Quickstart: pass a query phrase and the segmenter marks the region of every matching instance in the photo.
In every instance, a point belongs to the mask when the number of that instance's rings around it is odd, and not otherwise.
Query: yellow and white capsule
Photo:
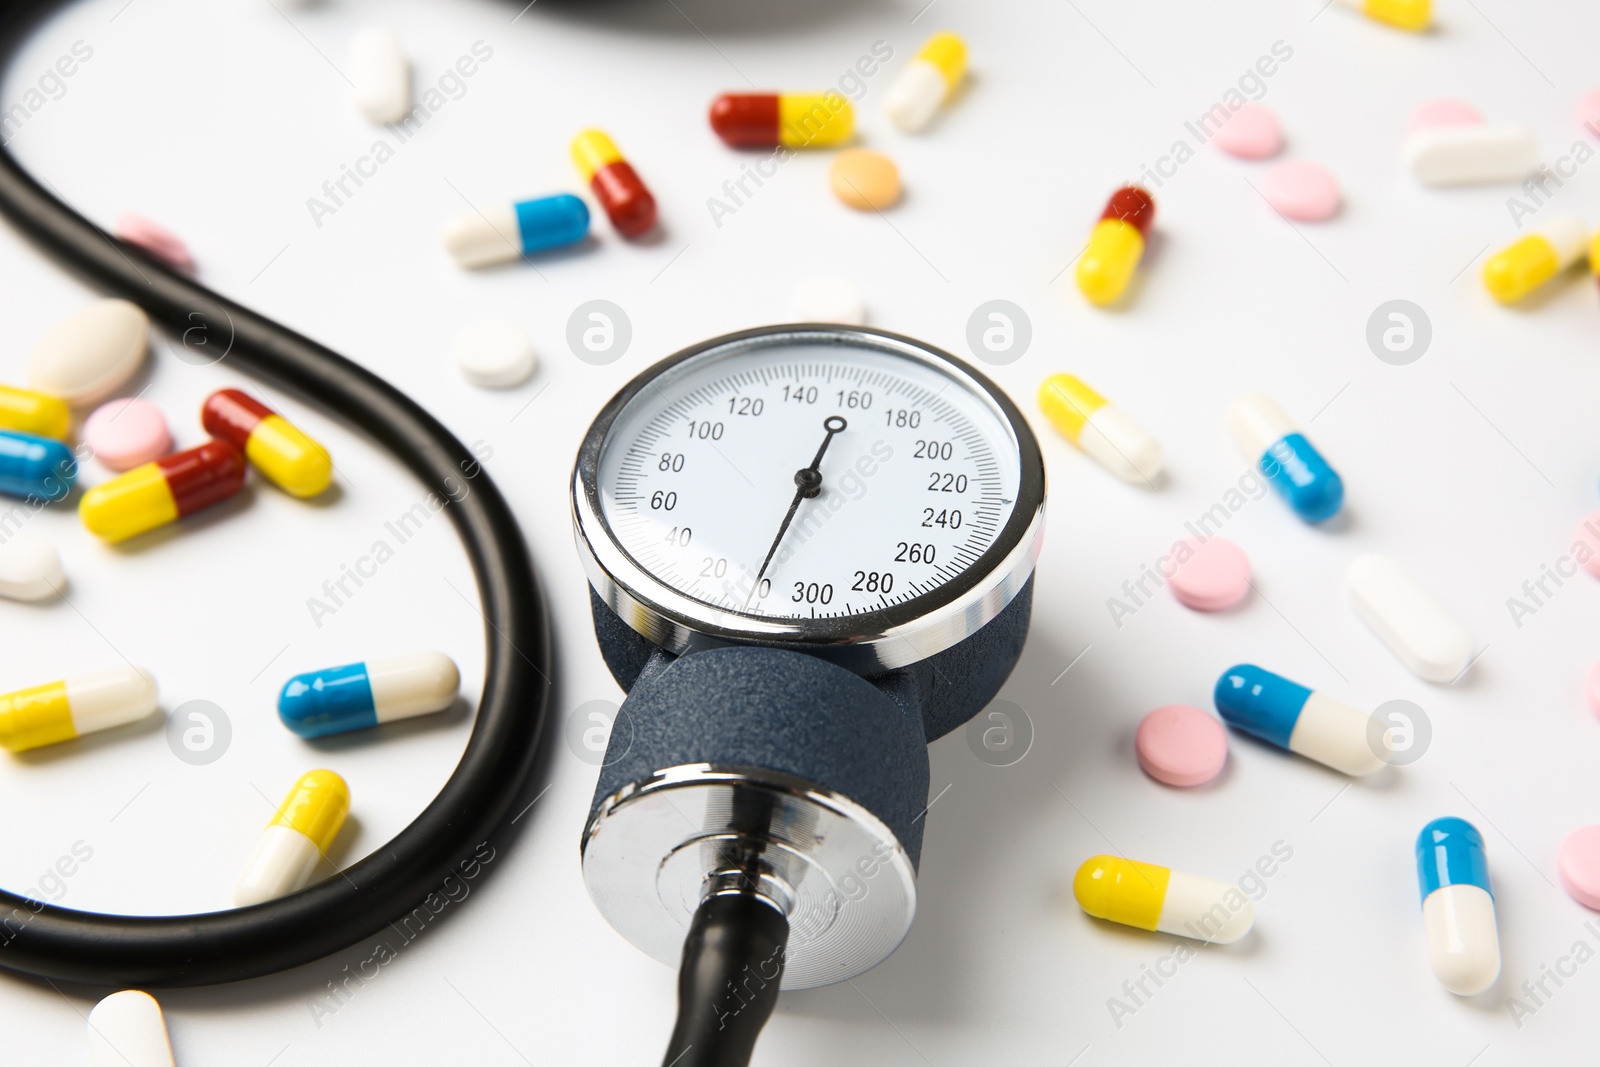
[[[157,708],[158,690],[153,676],[134,666],[122,666],[76,679],[54,682],[0,696],[0,745],[13,753],[50,745],[140,720]]]
[[[53,396],[35,391],[0,385],[0,430],[19,432],[63,440],[69,432],[71,421],[70,410],[65,401]]]
[[[1345,6],[1360,10],[1370,18],[1401,29],[1414,32],[1425,30],[1431,22],[1431,0],[1342,0]]]
[[[1491,295],[1502,304],[1512,304],[1524,298],[1579,260],[1587,249],[1588,234],[1582,222],[1575,218],[1564,217],[1553,220],[1540,231],[1520,239],[1492,256],[1484,268],[1484,283]]]
[[[303,889],[345,822],[350,803],[349,789],[343,779],[332,771],[318,769],[305,774],[297,781],[270,823],[234,891],[234,904],[243,907],[275,899]]]
[[[888,88],[885,100],[885,112],[894,124],[904,132],[915,133],[925,128],[962,79],[967,65],[967,52],[964,40],[951,32],[941,32],[930,38]]]
[[[1250,898],[1233,885],[1178,872],[1164,867],[1107,855],[1097,855],[1084,862],[1075,875],[1072,891],[1081,908],[1092,916],[1125,925],[1213,943],[1229,944],[1247,935],[1253,923],[1254,907]]]
[[[1098,463],[1122,479],[1135,484],[1151,484],[1162,468],[1162,448],[1155,438],[1077,377],[1067,374],[1056,374],[1047,379],[1040,388],[1039,403],[1045,415],[1054,427]]]

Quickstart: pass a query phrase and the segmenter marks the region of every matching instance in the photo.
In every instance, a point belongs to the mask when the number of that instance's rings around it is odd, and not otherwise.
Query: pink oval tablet
[[[1332,216],[1340,206],[1340,194],[1338,183],[1330,171],[1320,165],[1304,161],[1290,160],[1275,165],[1262,177],[1261,192],[1271,206],[1287,218],[1300,221],[1322,221]]]
[[[1214,717],[1195,707],[1184,705],[1168,705],[1156,709],[1143,717],[1136,734],[1136,752],[1140,766],[1148,775],[1165,784],[1182,787],[1196,786],[1211,780],[1222,770],[1227,758],[1227,737],[1222,724]]]
[[[1561,844],[1558,855],[1558,870],[1564,888],[1578,902],[1592,909],[1600,910],[1600,825],[1588,825],[1569,834]]]
[[[1455,125],[1468,125],[1484,122],[1484,117],[1475,107],[1463,101],[1451,99],[1437,99],[1426,101],[1415,108],[1408,119],[1407,134],[1424,129]]]
[[[1225,122],[1212,137],[1213,142],[1222,150],[1237,157],[1251,159],[1264,159],[1276,154],[1282,145],[1281,127],[1275,114],[1263,105],[1247,102]]]
[[[84,421],[83,436],[96,458],[111,470],[124,471],[156,459],[170,451],[172,444],[166,423],[160,411],[150,403],[136,398],[112,400],[97,409]]]
[[[1593,512],[1584,519],[1574,534],[1574,549],[1581,547],[1586,549],[1587,555],[1582,561],[1584,567],[1593,576],[1600,579],[1600,512]]]
[[[114,233],[119,239],[135,245],[177,270],[190,271],[194,270],[194,262],[184,242],[172,233],[153,221],[133,213],[124,213],[118,217],[114,225]]]
[[[1590,668],[1586,680],[1585,691],[1591,710],[1600,717],[1600,661]]]
[[[1576,117],[1579,124],[1585,126],[1593,136],[1600,137],[1600,89],[1595,89],[1587,93],[1580,99],[1576,109]]]
[[[1202,611],[1219,611],[1238,603],[1249,591],[1251,570],[1248,559],[1241,549],[1233,543],[1215,536],[1205,540],[1190,538],[1179,543],[1172,558],[1163,571],[1176,598],[1187,607]]]

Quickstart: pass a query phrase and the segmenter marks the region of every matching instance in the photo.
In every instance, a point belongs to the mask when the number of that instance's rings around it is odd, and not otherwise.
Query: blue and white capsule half
[[[457,666],[449,657],[437,652],[421,652],[401,657],[335,667],[297,675],[288,681],[279,695],[278,712],[284,724],[300,737],[311,738],[373,727],[379,724],[445,710],[454,700],[461,682]]]
[[[1369,714],[1314,691],[1257,666],[1242,663],[1225,671],[1215,685],[1214,700],[1219,714],[1230,726],[1354,777],[1370,776],[1388,764],[1385,755],[1375,751],[1368,734]]]
[[[1431,966],[1438,980],[1452,993],[1468,997],[1482,992],[1495,983],[1501,967],[1497,925],[1483,838],[1474,826],[1458,817],[1443,817],[1428,823],[1419,834],[1415,848]]]
[[[25,499],[32,498],[53,501],[63,498],[70,492],[77,474],[77,462],[70,449],[60,441],[32,434],[15,431],[0,431],[0,493]]]
[[[576,243],[588,234],[591,213],[583,200],[573,194],[557,194],[461,215],[447,223],[443,236],[444,245],[461,267],[477,268],[515,260],[521,256]]]
[[[1252,394],[1237,399],[1227,413],[1228,428],[1239,449],[1261,472],[1301,519],[1309,523],[1319,523],[1330,519],[1340,511],[1345,496],[1341,478],[1300,431],[1279,405],[1268,396]]]

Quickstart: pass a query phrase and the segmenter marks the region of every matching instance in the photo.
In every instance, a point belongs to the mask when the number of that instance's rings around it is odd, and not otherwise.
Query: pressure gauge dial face
[[[1027,578],[1036,552],[1044,483],[1036,444],[1011,402],[978,373],[935,349],[889,334],[837,327],[780,327],[723,338],[674,357],[642,374],[603,411],[581,453],[574,489],[579,535],[595,586],[621,615],[659,643],[688,647],[696,637],[876,646],[879,664],[925,658],[991,619]]]

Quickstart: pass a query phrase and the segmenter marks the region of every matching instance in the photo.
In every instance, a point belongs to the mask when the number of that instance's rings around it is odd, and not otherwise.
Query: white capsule
[[[29,358],[28,388],[60,398],[75,406],[91,405],[111,395],[138,371],[148,350],[149,319],[140,307],[123,299],[98,300],[63,320],[40,341]]]
[[[1472,652],[1471,635],[1396,559],[1372,553],[1356,558],[1346,570],[1346,587],[1356,612],[1408,669],[1425,680],[1438,683],[1450,683],[1468,667]]]
[[[1387,761],[1373,750],[1367,734],[1370,715],[1321,693],[1313,691],[1304,703],[1289,739],[1289,750],[1353,777],[1364,777],[1375,773],[1387,765]]]
[[[1160,442],[1120,410],[1108,404],[1094,411],[1086,421],[1077,442],[1080,448],[1104,467],[1124,480],[1134,484],[1150,484],[1161,472],[1163,455]]]
[[[1485,123],[1463,123],[1421,129],[1407,137],[1403,151],[1405,164],[1422,184],[1432,186],[1455,186],[1519,181],[1538,168],[1539,146],[1533,132],[1525,127]]]
[[[1157,929],[1162,932],[1218,944],[1231,944],[1243,938],[1253,927],[1254,903],[1234,885],[1173,870],[1170,875]]]
[[[1457,884],[1435,890],[1424,901],[1423,910],[1432,971],[1449,992],[1464,996],[1476,995],[1490,987],[1498,976],[1501,963],[1494,903],[1490,893],[1475,885]]]
[[[350,59],[351,77],[354,84],[356,102],[363,116],[371,122],[385,124],[398,122],[411,111],[411,90],[409,65],[398,37],[387,28],[369,27],[359,30],[352,41]]]
[[[0,597],[23,601],[36,601],[56,596],[64,587],[66,581],[60,557],[53,543],[43,537],[20,531],[0,542]]]
[[[459,215],[448,221],[442,237],[444,246],[461,267],[473,269],[515,260],[522,254],[519,223],[514,205],[506,204]]]
[[[1227,428],[1241,454],[1252,462],[1259,461],[1271,446],[1285,437],[1300,432],[1299,428],[1275,400],[1263,394],[1250,394],[1236,399],[1226,413]]]
[[[93,1067],[175,1067],[165,1022],[158,1002],[147,993],[135,990],[125,990],[110,995],[100,1001],[89,1013],[88,1026],[92,1050],[91,1061]]]
[[[74,730],[81,736],[144,719],[156,710],[159,697],[158,686],[153,676],[138,667],[126,665],[68,680],[63,684]]]

